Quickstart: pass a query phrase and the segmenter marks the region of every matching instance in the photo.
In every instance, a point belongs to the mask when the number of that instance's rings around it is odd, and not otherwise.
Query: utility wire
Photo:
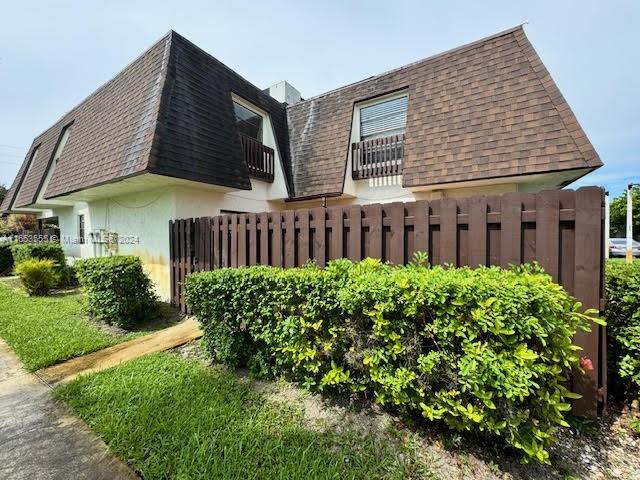
[[[26,150],[26,148],[25,147],[21,147],[12,145],[4,144],[0,144],[0,147],[10,148],[15,149],[22,150]]]

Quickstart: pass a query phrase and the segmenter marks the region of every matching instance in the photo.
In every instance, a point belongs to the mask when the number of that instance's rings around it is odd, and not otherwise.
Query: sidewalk
[[[49,387],[35,376],[26,372],[8,346],[0,339],[0,478],[10,480],[81,480],[129,480],[138,478],[125,464],[109,453],[105,444],[91,433],[80,420],[74,417],[61,405],[54,401]]]

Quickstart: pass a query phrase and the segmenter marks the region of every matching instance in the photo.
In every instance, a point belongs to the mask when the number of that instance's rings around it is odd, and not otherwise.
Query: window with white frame
[[[85,215],[83,214],[79,214],[78,217],[78,237],[80,245],[85,243]]]
[[[401,134],[405,132],[408,102],[408,97],[405,95],[399,97],[360,107],[359,111],[360,117],[360,141],[365,140]]]
[[[399,92],[393,96],[389,95],[357,105],[354,129],[357,133],[355,142],[351,145],[352,173],[354,179],[359,179],[397,175],[401,173],[402,160],[404,153],[404,136],[407,118],[408,96]]]
[[[263,142],[263,116],[255,112],[235,101],[233,103],[236,120],[236,124],[240,133],[260,142]]]

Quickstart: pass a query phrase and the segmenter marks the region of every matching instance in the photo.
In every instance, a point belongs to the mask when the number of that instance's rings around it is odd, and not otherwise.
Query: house
[[[520,26],[466,45],[307,99],[285,81],[263,91],[178,34],[172,31],[35,139],[0,209],[4,212],[31,212],[60,226],[62,242],[69,257],[85,257],[120,252],[140,255],[163,298],[169,298],[169,219],[214,215],[223,212],[256,212],[326,205],[399,201],[562,188],[603,164]]]

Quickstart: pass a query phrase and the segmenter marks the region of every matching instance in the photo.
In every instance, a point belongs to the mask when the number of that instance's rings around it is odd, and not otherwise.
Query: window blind
[[[405,130],[408,101],[408,96],[401,97],[364,107],[360,108],[360,134],[363,139],[379,136],[391,135],[395,133],[401,133]]]

